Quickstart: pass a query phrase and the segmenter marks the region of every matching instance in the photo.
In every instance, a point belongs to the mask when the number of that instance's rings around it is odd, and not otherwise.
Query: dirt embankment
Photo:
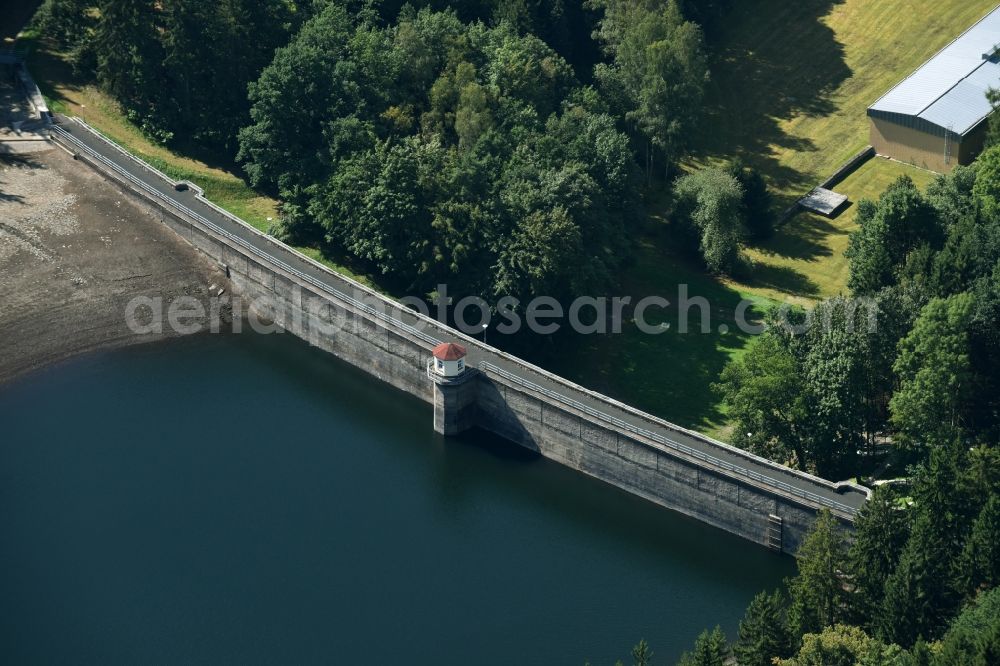
[[[231,294],[231,287],[220,270],[158,221],[152,211],[126,197],[122,192],[59,148],[42,153],[0,157],[0,383],[43,365],[94,349],[153,341],[174,335],[166,325],[161,333],[135,333],[126,322],[126,307],[134,297],[160,298],[165,305],[182,296],[193,296],[209,311],[211,298],[220,288]]]

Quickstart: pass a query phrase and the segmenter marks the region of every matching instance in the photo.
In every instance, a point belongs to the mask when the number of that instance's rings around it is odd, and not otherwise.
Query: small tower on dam
[[[434,373],[442,377],[449,378],[454,378],[462,375],[465,370],[465,359],[467,355],[467,351],[465,347],[454,343],[442,343],[434,348],[432,353],[434,361]]]
[[[478,371],[467,366],[467,351],[464,346],[454,343],[442,343],[434,348],[428,364],[428,375],[434,383],[434,430],[442,435],[457,435],[475,425],[476,418],[477,383],[474,379]]]

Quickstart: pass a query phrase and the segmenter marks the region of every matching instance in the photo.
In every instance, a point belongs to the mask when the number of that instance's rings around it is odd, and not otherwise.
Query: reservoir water
[[[655,664],[672,664],[702,629],[720,623],[731,638],[746,605],[758,590],[773,588],[794,569],[792,560],[675,514],[481,433],[452,441],[432,433],[431,408],[286,335],[210,335],[84,356],[0,387],[0,660],[20,664],[262,663],[497,664],[611,664],[644,637],[656,652]]]

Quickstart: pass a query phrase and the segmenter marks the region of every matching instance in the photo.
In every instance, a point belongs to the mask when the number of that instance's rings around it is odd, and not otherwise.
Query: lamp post
[[[480,326],[482,327],[483,341],[484,345],[487,344],[486,341],[486,334],[488,327],[488,323],[484,323]]]

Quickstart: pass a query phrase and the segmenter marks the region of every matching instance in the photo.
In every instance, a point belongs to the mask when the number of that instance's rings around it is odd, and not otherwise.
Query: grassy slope
[[[781,230],[780,235],[771,242],[767,251],[759,249],[751,252],[758,266],[750,283],[752,292],[795,302],[847,293],[846,285],[849,269],[847,261],[843,254],[847,247],[850,232],[856,228],[856,202],[864,198],[875,199],[894,181],[902,175],[908,176],[921,188],[925,188],[936,177],[933,173],[901,163],[875,157],[835,187],[836,191],[849,196],[850,207],[833,219],[810,213],[800,213]]]
[[[646,322],[653,325],[662,324],[662,332],[652,335],[641,332],[627,321],[621,335],[604,336],[592,335],[566,339],[557,357],[545,362],[553,371],[671,421],[724,439],[728,431],[725,408],[712,388],[725,364],[742,353],[751,337],[735,324],[736,307],[746,299],[749,307],[744,319],[754,325],[773,301],[706,278],[700,268],[677,256],[664,256],[658,236],[664,232],[663,223],[651,222],[651,227],[642,241],[636,262],[624,277],[620,294],[632,296],[633,303],[646,296],[658,294],[672,303],[665,310],[654,307],[647,310]],[[703,297],[710,305],[709,327],[702,332],[699,307],[688,308],[689,332],[680,333],[680,290],[683,286],[689,299]]]
[[[731,15],[713,38],[712,52],[716,54],[705,127],[710,130],[695,138],[698,148],[690,166],[716,163],[739,155],[762,170],[775,188],[781,209],[812,188],[868,143],[868,123],[864,111],[878,97],[996,5],[998,0],[749,0],[735,3]],[[761,268],[741,288],[772,297],[789,297],[800,302],[842,293],[846,282],[846,265],[841,255],[854,220],[850,210],[833,221],[810,215],[798,215],[773,239],[750,252]],[[926,172],[882,161],[867,171],[876,183],[889,182],[896,174],[907,173],[919,183],[930,181]],[[856,179],[837,188],[853,198],[875,195],[879,190]]]
[[[721,163],[738,156],[760,168],[776,191],[778,207],[783,208],[831,174],[868,142],[867,106],[994,6],[997,0],[744,0],[736,3],[723,28],[713,36],[710,50],[716,54],[703,134],[694,138],[698,147],[687,168]],[[657,292],[675,302],[678,282],[688,283],[690,292],[708,297],[719,314],[712,328],[728,321],[726,315],[742,297],[762,305],[775,301],[807,305],[815,300],[845,292],[848,269],[844,253],[857,209],[853,205],[833,220],[810,214],[797,214],[768,242],[749,251],[757,266],[747,281],[713,280],[665,249],[670,246],[662,237],[663,221],[652,216],[632,269],[625,278],[624,292],[638,296]],[[631,335],[581,340],[560,371],[630,403],[674,421],[725,438],[728,431],[725,408],[710,388],[727,360],[741,355],[750,337],[731,331],[682,335],[670,330],[660,336]],[[853,201],[876,197],[899,175],[908,174],[920,187],[930,183],[934,174],[892,161],[875,158],[836,187]]]

